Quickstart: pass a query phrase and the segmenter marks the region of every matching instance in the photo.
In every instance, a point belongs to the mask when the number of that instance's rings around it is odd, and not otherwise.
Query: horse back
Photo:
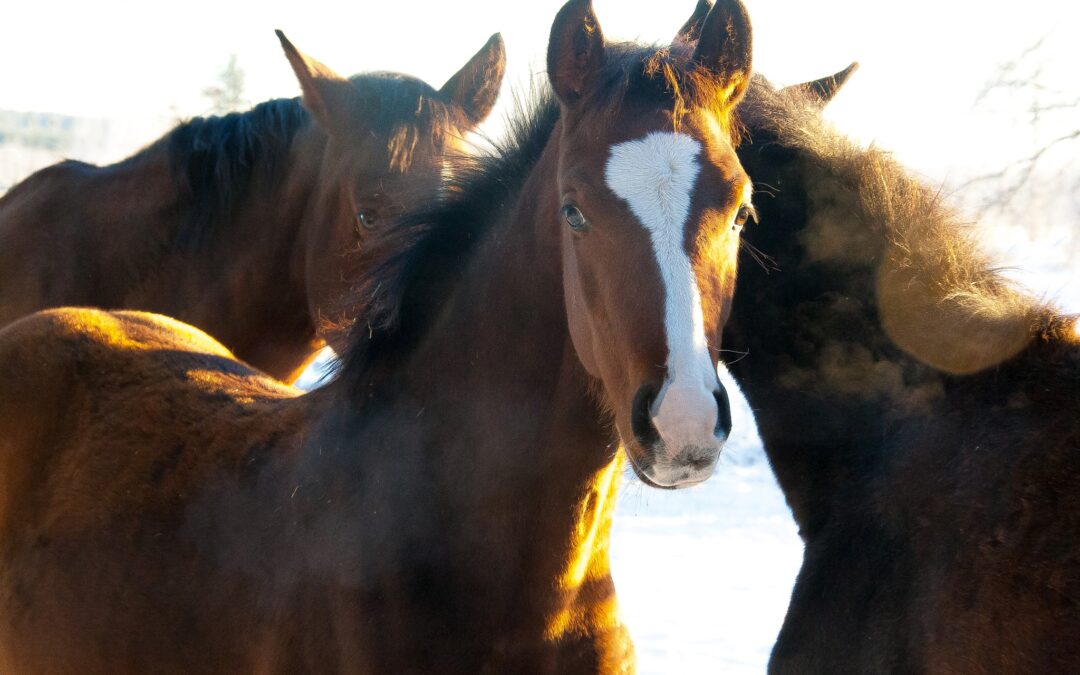
[[[275,452],[287,454],[294,449],[303,412],[294,399],[300,393],[235,360],[223,346],[193,327],[153,314],[65,308],[36,313],[0,330],[0,508],[0,671],[9,672],[204,672],[252,669],[251,647],[274,609],[259,605],[252,575],[224,574],[212,537],[199,537],[196,530],[213,526],[200,520],[200,503],[208,492],[254,481]],[[161,644],[185,644],[170,654],[161,654]],[[126,644],[117,644],[116,635],[129,635]]]
[[[0,326],[45,307],[84,305],[122,306],[123,293],[140,278],[140,262],[157,257],[177,212],[179,194],[174,186],[163,148],[156,145],[128,160],[106,167],[68,160],[37,171],[0,198]]]

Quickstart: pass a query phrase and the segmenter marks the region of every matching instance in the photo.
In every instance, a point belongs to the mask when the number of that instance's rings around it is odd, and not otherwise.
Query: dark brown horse
[[[491,111],[503,76],[504,48],[497,34],[438,91],[416,78],[392,73],[371,73],[345,79],[299,51],[279,32],[284,51],[301,85],[303,100],[271,100],[242,113],[185,122],[144,150],[118,164],[100,167],[70,160],[37,172],[0,198],[0,326],[41,308],[75,305],[146,310],[176,317],[207,331],[244,360],[282,380],[292,382],[321,345],[340,312],[339,301],[357,274],[357,250],[420,195],[433,194],[440,179],[444,153]]]
[[[756,79],[738,112],[750,135],[739,156],[755,181],[760,223],[746,231],[747,248],[724,346],[747,354],[729,365],[755,411],[765,449],[805,541],[804,561],[769,668],[771,673],[1080,673],[1080,344],[1075,317],[1066,317],[1013,289],[974,246],[974,233],[930,190],[881,151],[860,149],[821,122],[818,110],[850,70],[809,87],[778,92]]]
[[[365,246],[349,346],[337,379],[305,397],[253,371],[197,330],[153,314],[66,309],[35,314],[0,331],[0,641],[0,671],[23,673],[377,672],[382,673],[621,673],[633,670],[633,648],[618,615],[607,555],[612,511],[623,468],[620,440],[639,475],[652,484],[679,488],[708,478],[729,429],[729,411],[715,372],[720,333],[731,299],[741,225],[749,213],[749,184],[732,147],[730,114],[750,78],[750,24],[737,0],[720,2],[705,20],[700,41],[659,49],[606,42],[588,0],[572,0],[555,17],[548,54],[550,94],[515,124],[509,147],[456,169],[444,203]],[[657,570],[658,593],[671,570]]]

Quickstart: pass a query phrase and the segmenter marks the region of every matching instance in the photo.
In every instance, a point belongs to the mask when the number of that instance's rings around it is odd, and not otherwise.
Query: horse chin
[[[662,484],[650,477],[647,472],[647,468],[642,468],[643,460],[638,457],[646,452],[635,442],[632,446],[624,442],[624,451],[629,459],[629,463],[638,479],[648,486],[652,488],[663,490],[678,490],[695,485],[702,481],[690,483],[682,483],[671,485]]]
[[[662,485],[653,481],[646,474],[638,465],[638,462],[630,452],[627,453],[630,458],[630,464],[636,476],[640,480],[646,485],[652,488],[664,490],[677,490],[681,486],[672,486]]]

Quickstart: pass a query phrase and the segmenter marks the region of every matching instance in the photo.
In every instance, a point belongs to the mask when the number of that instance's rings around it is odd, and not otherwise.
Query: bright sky
[[[329,0],[238,2],[224,0],[59,2],[12,0],[0,17],[0,108],[130,119],[134,123],[204,113],[208,104],[201,95],[234,52],[247,76],[247,94],[252,101],[297,94],[297,88],[272,31],[280,27],[301,48],[344,74],[379,69],[409,72],[440,86],[494,31],[502,31],[508,44],[510,81],[522,81],[531,72],[541,73],[549,26],[562,0],[515,1],[485,0],[382,2]],[[816,2],[746,0],[755,26],[755,67],[780,84],[819,77],[859,59],[863,68],[830,113],[848,133],[901,150],[921,167],[936,174],[958,162],[989,155],[1005,136],[989,122],[971,119],[971,105],[980,86],[993,74],[995,66],[1045,35],[1059,35],[1054,63],[1080,64],[1080,50],[1067,39],[1079,34],[1076,9],[1055,0],[1030,0],[1021,11],[1016,3],[997,1],[910,0],[885,4],[868,0],[823,0]],[[594,0],[601,24],[608,37],[668,41],[693,8],[693,0]]]

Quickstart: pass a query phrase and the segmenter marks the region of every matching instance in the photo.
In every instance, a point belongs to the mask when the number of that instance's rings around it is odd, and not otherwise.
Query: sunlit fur
[[[133,156],[105,167],[70,160],[36,172],[0,198],[0,326],[41,308],[68,305],[144,309],[176,317],[212,333],[241,358],[283,380],[293,381],[332,331],[354,272],[355,250],[387,228],[408,204],[434,191],[441,178],[443,153],[490,111],[502,74],[503,52],[497,36],[462,69],[474,84],[452,97],[415,78],[395,73],[367,73],[346,79],[299,52],[282,36],[288,58],[296,65],[305,99],[271,100],[242,113],[188,120]],[[379,218],[376,230],[364,229],[356,218],[361,209]]]
[[[799,95],[799,88],[777,92],[758,79],[738,111],[748,133],[739,155],[758,185],[755,199],[761,223],[747,228],[738,289],[725,336],[725,347],[746,354],[728,365],[753,407],[766,452],[806,543],[803,563],[769,667],[771,673],[901,672],[974,674],[1078,672],[1080,659],[1074,636],[1080,633],[1080,471],[1080,345],[1070,334],[1075,321],[1014,288],[977,248],[977,235],[940,198],[880,149],[861,149],[819,120],[820,98]]]

